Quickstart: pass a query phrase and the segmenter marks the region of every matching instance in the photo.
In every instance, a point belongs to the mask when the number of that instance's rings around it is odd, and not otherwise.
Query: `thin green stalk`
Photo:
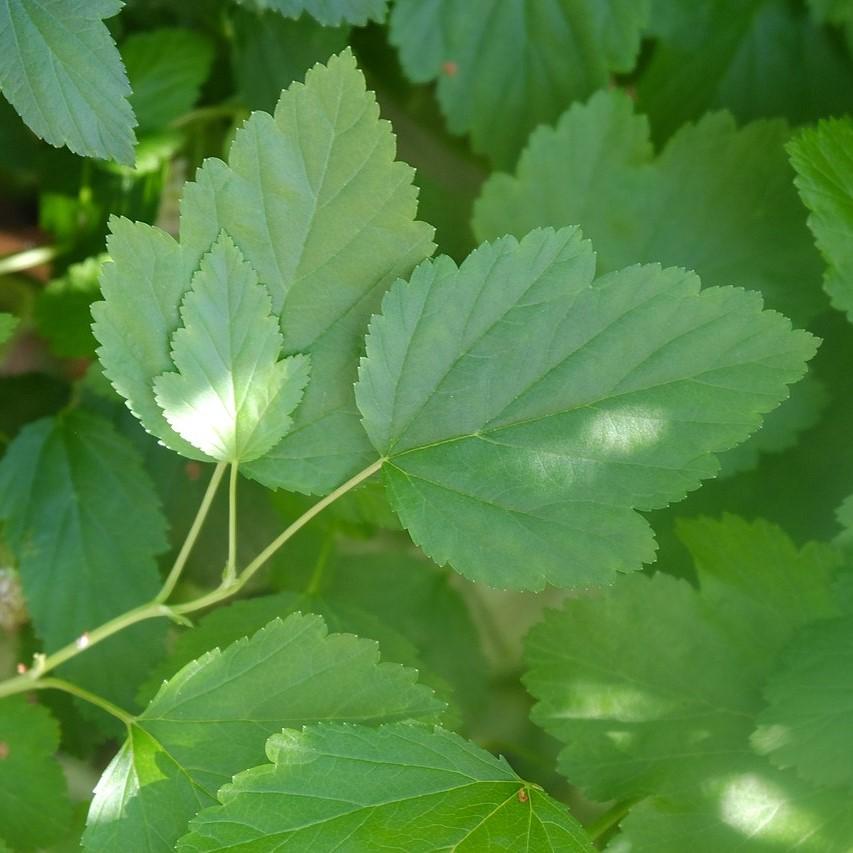
[[[33,685],[33,689],[57,689],[76,696],[91,704],[96,706],[118,719],[127,726],[131,725],[136,718],[128,712],[102,697],[63,679],[53,678],[43,678]]]
[[[0,258],[0,275],[23,271],[53,260],[61,251],[55,246],[40,246]]]
[[[590,839],[595,842],[602,838],[608,832],[614,827],[620,823],[630,810],[641,798],[632,798],[617,802],[617,803],[585,827],[585,830]]]
[[[228,463],[218,463],[215,468],[194,520],[178,555],[162,587],[155,600],[162,603],[166,601],[173,591],[179,579],[208,514],[211,505]]]
[[[237,513],[237,499],[238,465],[236,462],[231,464],[229,483],[228,537],[228,555],[222,581],[222,586],[228,586],[235,581],[237,574],[236,564],[237,560],[237,529],[236,525]]]

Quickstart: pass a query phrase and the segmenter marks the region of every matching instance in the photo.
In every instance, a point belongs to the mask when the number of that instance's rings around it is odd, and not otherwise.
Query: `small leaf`
[[[172,337],[172,359],[179,372],[162,374],[154,380],[155,397],[171,427],[195,447],[216,461],[245,462],[262,457],[291,428],[291,413],[299,403],[308,377],[309,360],[303,356],[279,359],[283,343],[278,321],[271,313],[270,295],[229,237],[223,234],[203,259],[181,306],[183,325]]]
[[[79,155],[111,159],[130,165],[134,160],[134,115],[128,100],[130,88],[120,56],[103,20],[117,14],[123,4],[118,0],[4,0],[0,5],[0,89],[33,131],[51,145],[67,147]]]
[[[164,28],[131,34],[121,46],[121,52],[133,92],[130,101],[137,118],[140,133],[165,129],[169,123],[185,114],[194,106],[202,85],[208,76],[213,58],[212,45],[205,37],[189,30]]]
[[[129,738],[100,779],[89,815],[83,847],[96,853],[112,849],[124,853],[172,851],[179,837],[186,832],[188,820],[202,808],[215,804],[215,792],[237,772],[263,761],[265,739],[280,729],[329,720],[378,723],[411,718],[434,720],[443,707],[428,688],[415,683],[415,672],[394,664],[379,663],[376,643],[348,635],[327,634],[321,617],[293,614],[284,621],[276,619],[251,638],[239,640],[222,651],[215,650],[187,665],[164,686],[130,728]]]
[[[796,185],[805,204],[811,212],[808,222],[827,265],[824,280],[824,286],[836,308],[846,312],[849,320],[853,321],[853,159],[850,154],[853,143],[853,119],[825,119],[817,127],[803,130],[789,146],[792,163],[797,172]]]
[[[757,751],[768,756],[774,765],[782,768],[794,767],[802,778],[820,785],[849,786],[853,778],[853,768],[850,757],[853,752],[853,616],[839,619],[827,620],[808,626],[798,633],[777,669],[771,676],[764,690],[769,705],[758,717],[759,726],[751,740]]]
[[[518,777],[506,763],[448,730],[398,722],[375,729],[343,724],[317,725],[273,735],[266,744],[269,763],[241,773],[218,793],[221,805],[205,810],[191,822],[191,832],[178,843],[180,853],[271,849],[270,844],[298,849],[429,852],[438,850],[515,851],[519,853],[593,853],[593,846],[566,808]]]
[[[324,26],[338,26],[343,23],[365,25],[370,21],[383,22],[387,10],[388,0],[238,0],[245,4],[250,4],[261,8],[274,10],[287,17],[297,18],[305,12]]]
[[[655,545],[649,525],[637,514],[680,499],[719,469],[713,455],[742,442],[787,394],[786,384],[800,378],[816,344],[808,333],[796,331],[778,314],[762,310],[759,296],[733,288],[700,288],[695,275],[654,265],[632,267],[595,279],[592,247],[574,229],[531,231],[520,243],[509,237],[478,248],[459,268],[446,256],[419,266],[408,283],[398,282],[383,300],[383,314],[372,321],[356,394],[373,447],[387,459],[383,471],[391,502],[415,541],[439,564],[448,562],[466,576],[497,586],[533,589],[610,581],[614,573],[634,570],[653,559]]]
[[[59,745],[59,728],[45,707],[28,702],[22,695],[0,700],[0,828],[4,840],[16,850],[29,850],[43,847],[62,837],[69,824],[71,812],[64,775],[54,755]]]
[[[133,446],[102,418],[76,410],[28,424],[8,448],[0,465],[0,516],[4,521],[4,538],[16,559],[33,624],[48,653],[56,650],[111,618],[152,599],[161,585],[154,556],[166,550],[165,523],[155,491]],[[132,705],[136,689],[159,651],[164,626],[153,621],[133,626],[66,664],[61,671],[122,706]]]
[[[399,49],[402,67],[412,81],[422,83],[438,78],[437,96],[452,133],[470,133],[474,149],[489,156],[499,168],[511,167],[534,126],[553,121],[573,100],[584,98],[608,84],[612,71],[631,71],[639,52],[641,36],[649,11],[648,0],[481,0],[475,4],[450,0],[397,0],[391,13],[390,39]]]

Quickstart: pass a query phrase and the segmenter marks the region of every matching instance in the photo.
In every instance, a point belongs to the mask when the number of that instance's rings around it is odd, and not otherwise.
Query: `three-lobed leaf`
[[[594,253],[576,229],[531,231],[520,243],[510,236],[478,248],[459,268],[446,256],[419,266],[408,283],[398,281],[383,301],[382,314],[372,321],[356,393],[365,429],[384,460],[383,472],[391,503],[416,542],[439,564],[448,562],[466,576],[497,586],[534,589],[610,581],[616,572],[631,571],[654,558],[652,530],[636,510],[650,510],[680,499],[719,469],[713,455],[742,442],[787,394],[787,384],[799,378],[816,345],[809,333],[794,331],[782,316],[762,309],[760,296],[733,288],[700,288],[696,276],[679,269],[637,265],[596,279]]]
[[[158,229],[113,219],[108,247],[114,263],[106,265],[102,278],[104,301],[93,306],[100,357],[106,373],[146,428],[170,447],[192,458],[206,458],[171,428],[154,397],[153,380],[174,368],[168,346],[181,322],[179,307],[202,260],[224,230],[270,295],[273,315],[280,317],[286,356],[301,353],[311,356],[311,379],[288,434],[265,457],[246,464],[243,469],[267,485],[314,493],[329,491],[371,461],[373,453],[358,421],[352,386],[367,320],[390,283],[432,252],[431,228],[414,220],[417,198],[410,167],[394,161],[395,141],[387,122],[379,120],[376,102],[348,51],[307,73],[305,84],[295,83],[282,95],[274,116],[256,112],[236,134],[227,163],[209,158],[184,191],[180,244]]]
[[[171,356],[178,372],[167,372],[154,379],[154,397],[172,428],[190,444],[217,461],[246,462],[260,458],[283,437],[292,424],[291,414],[300,401],[308,379],[309,359],[302,355],[280,359],[283,342],[278,319],[271,314],[271,298],[231,239],[224,232],[204,257],[180,308],[183,325],[173,334]]]
[[[79,155],[111,159],[127,164],[134,162],[134,115],[128,99],[131,91],[119,53],[103,20],[117,14],[122,6],[121,0],[1,0],[0,5],[0,90],[36,134],[55,147],[64,145]]]
[[[211,851],[264,851],[274,844],[298,849],[396,851],[419,853],[442,850],[473,851],[517,851],[521,853],[591,853],[595,849],[567,809],[536,787],[521,780],[504,761],[444,729],[398,722],[375,729],[337,724],[312,726],[271,736],[266,746],[269,763],[240,773],[218,793],[222,804],[204,811],[191,822],[191,832],[178,843],[180,853]]]
[[[100,778],[89,815],[83,847],[92,851],[170,851],[186,829],[188,820],[203,807],[215,804],[215,792],[236,773],[263,761],[265,739],[282,728],[333,720],[374,724],[413,718],[433,721],[444,708],[428,688],[415,683],[416,672],[395,664],[379,663],[376,643],[349,635],[329,635],[320,616],[292,614],[285,620],[276,619],[252,637],[238,640],[220,652],[218,648],[189,663],[163,686],[142,714],[131,724],[127,741]]]

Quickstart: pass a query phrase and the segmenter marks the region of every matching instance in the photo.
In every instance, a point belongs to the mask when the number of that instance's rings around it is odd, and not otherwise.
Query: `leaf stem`
[[[59,678],[41,678],[33,685],[33,689],[57,689],[76,696],[91,704],[95,705],[119,720],[127,726],[131,725],[136,718],[128,712],[102,697],[72,683]]]
[[[174,590],[200,532],[228,463],[218,463],[215,468],[194,520],[178,555],[155,601],[161,603],[166,601]]]
[[[636,797],[617,802],[613,806],[584,828],[586,833],[593,842],[597,841],[615,826],[619,824],[641,797]]]
[[[48,262],[52,260],[60,254],[58,246],[39,246],[0,258],[0,275],[23,271]]]
[[[228,555],[222,581],[222,586],[228,586],[236,580],[237,545],[237,529],[236,525],[237,513],[237,498],[238,464],[233,462],[230,469],[229,486],[228,533]]]
[[[165,604],[162,591],[155,599],[114,618],[50,655],[36,655],[33,668],[0,683],[0,698],[48,685],[56,687],[67,684],[58,679],[44,679],[47,673],[110,636],[134,624],[151,618],[164,617],[181,622],[186,614],[207,608],[229,597],[241,589],[262,566],[293,536],[328,506],[381,469],[385,459],[380,458],[320,500],[290,525],[250,562],[240,575],[229,582],[225,577],[219,587],[191,601],[172,605]],[[217,466],[186,540],[164,585],[164,589],[173,589],[206,516],[225,467],[224,463]],[[80,687],[76,694],[97,704],[107,702],[92,694],[83,695]],[[236,472],[231,475],[236,481]]]

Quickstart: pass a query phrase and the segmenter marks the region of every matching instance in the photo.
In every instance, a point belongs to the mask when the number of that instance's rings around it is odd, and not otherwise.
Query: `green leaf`
[[[345,27],[324,27],[307,16],[293,21],[273,12],[260,14],[237,8],[233,17],[234,37],[232,44],[232,65],[238,89],[243,102],[251,109],[273,111],[282,91],[295,81],[302,82],[307,70],[317,62],[326,62],[331,55],[345,49],[350,31]]]
[[[137,118],[140,133],[161,130],[194,107],[202,85],[207,78],[213,58],[213,48],[207,38],[189,30],[164,28],[131,34],[121,46],[121,53],[133,92],[129,99]]]
[[[758,717],[759,726],[752,738],[753,746],[780,768],[794,767],[803,779],[822,785],[850,785],[853,778],[850,756],[853,751],[853,640],[853,616],[808,625],[796,637],[777,670],[771,676],[764,690],[769,705]]]
[[[328,635],[321,617],[293,614],[284,621],[276,619],[250,639],[239,640],[222,651],[215,650],[186,666],[164,686],[131,727],[128,740],[101,777],[90,812],[83,846],[90,851],[170,851],[198,809],[215,804],[215,792],[237,772],[263,761],[265,739],[279,729],[329,720],[378,723],[411,718],[433,719],[443,708],[428,688],[415,684],[415,672],[393,664],[378,663],[377,644],[348,635]]]
[[[292,426],[291,414],[300,401],[308,378],[309,360],[303,356],[279,359],[283,342],[278,320],[272,316],[270,296],[231,239],[224,232],[203,260],[181,305],[182,326],[172,337],[172,359],[179,372],[162,374],[154,380],[155,398],[173,429],[192,445],[217,461],[246,462],[262,457]]]
[[[18,319],[14,315],[0,312],[0,346],[10,339],[16,328],[18,323]]]
[[[294,417],[294,428],[266,457],[244,466],[245,471],[270,486],[310,492],[327,492],[372,461],[373,455],[359,422],[352,387],[367,321],[388,285],[432,251],[430,227],[414,221],[416,198],[410,167],[394,162],[395,142],[387,122],[378,121],[376,105],[349,51],[308,72],[305,85],[295,83],[282,96],[274,116],[255,113],[238,132],[231,147],[229,164],[209,158],[186,189],[182,207],[180,244],[159,230],[114,219],[108,247],[114,263],[106,266],[101,280],[105,301],[92,307],[103,369],[147,429],[172,448],[195,459],[203,456],[170,427],[153,397],[153,380],[173,368],[168,343],[180,324],[179,305],[202,259],[225,230],[270,294],[273,315],[281,315],[286,354],[310,354],[312,380]]]
[[[71,265],[62,277],[52,280],[39,295],[35,311],[35,317],[39,333],[49,341],[52,352],[61,357],[76,358],[88,358],[94,356],[97,344],[90,329],[91,320],[90,309],[93,302],[100,296],[99,275],[105,257],[92,257],[80,263]]]
[[[130,88],[120,56],[103,20],[117,14],[123,4],[118,0],[1,0],[0,5],[0,90],[36,134],[55,147],[65,145],[76,154],[115,160],[130,165],[134,160],[134,115],[128,100]]]
[[[815,18],[821,22],[828,22],[839,25],[843,25],[853,21],[853,2],[850,0],[808,0],[808,3]]]
[[[134,448],[103,419],[76,409],[54,418],[39,420],[25,427],[7,450],[0,466],[0,513],[5,541],[15,556],[33,624],[48,653],[55,650],[111,618],[153,598],[161,585],[154,556],[166,549],[165,523],[156,494]],[[64,665],[62,672],[122,706],[132,705],[136,689],[157,654],[164,626],[155,622],[137,624]]]
[[[803,4],[775,0],[654,0],[650,30],[659,38],[637,88],[640,108],[650,116],[657,138],[666,138],[686,121],[699,118],[706,110],[727,108],[741,121],[782,115],[797,125],[829,114],[843,113],[853,108],[853,65],[839,38],[813,22]]]
[[[635,113],[632,100],[624,92],[615,90],[597,93],[589,102],[571,107],[553,128],[541,127],[533,134],[513,176],[494,174],[486,183],[475,208],[473,223],[478,240],[494,239],[508,232],[520,238],[534,227],[579,225],[595,246],[600,274],[635,263],[658,263],[695,269],[705,285],[736,285],[761,291],[770,307],[803,324],[826,305],[818,286],[821,263],[806,227],[802,207],[791,184],[792,173],[783,147],[791,134],[783,121],[760,121],[738,129],[728,114],[715,114],[680,129],[656,157],[650,142],[648,119]]]
[[[696,276],[677,269],[638,265],[594,279],[594,254],[576,229],[534,231],[519,243],[511,236],[479,248],[458,268],[446,256],[419,266],[408,283],[396,283],[383,302],[383,314],[372,321],[356,394],[372,444],[386,459],[383,473],[392,504],[416,542],[439,564],[449,562],[464,575],[497,586],[533,589],[611,581],[615,572],[634,570],[655,557],[652,531],[636,510],[650,510],[678,500],[718,470],[714,455],[743,441],[786,394],[786,384],[799,378],[816,345],[810,334],[792,331],[784,317],[762,310],[760,296],[732,288],[700,288]]]
[[[709,769],[699,792],[682,800],[648,799],[635,806],[621,825],[622,832],[607,847],[608,853],[768,853],[801,853],[838,853],[849,850],[853,827],[849,791],[811,788],[790,773],[782,773],[753,757],[746,760],[728,761],[718,768]]]
[[[488,0],[475,4],[443,0],[397,0],[391,15],[390,39],[398,48],[403,69],[413,82],[425,82],[438,78],[437,96],[452,133],[470,133],[474,150],[487,154],[498,167],[511,167],[534,126],[553,121],[573,100],[584,98],[607,84],[613,71],[630,72],[636,60],[649,8],[648,0]]]
[[[45,707],[31,703],[23,696],[0,699],[0,822],[4,840],[17,850],[29,850],[47,845],[61,837],[65,832],[71,817],[71,809],[62,771],[54,756],[59,744],[59,728]]]
[[[569,814],[567,808],[548,797],[541,789],[520,779],[505,762],[445,729],[400,723],[373,729],[342,724],[320,725],[273,735],[267,743],[268,764],[245,771],[219,792],[221,805],[204,811],[191,822],[191,832],[178,843],[180,853],[235,850],[259,851],[286,846],[301,848],[421,852],[447,850],[590,853],[594,850],[579,824]]]
[[[750,758],[749,740],[755,714],[762,708],[761,687],[781,651],[800,625],[831,613],[830,570],[835,564],[824,546],[808,545],[799,552],[779,529],[765,522],[748,523],[731,516],[720,521],[702,520],[682,524],[682,534],[695,561],[701,590],[665,574],[625,576],[614,587],[588,597],[569,600],[561,610],[549,612],[527,638],[526,659],[530,668],[524,683],[538,701],[531,717],[564,745],[559,758],[560,771],[594,798],[602,801],[658,794],[679,801],[697,796],[705,780]]]
[[[808,221],[827,266],[824,279],[824,287],[830,296],[833,306],[847,313],[848,319],[853,320],[853,158],[850,153],[853,142],[853,119],[823,120],[817,127],[804,130],[791,143],[789,147],[792,163],[797,172],[796,185],[805,204],[811,212]]]
[[[253,5],[262,9],[274,10],[287,17],[297,18],[304,12],[311,16],[324,26],[338,26],[343,23],[364,25],[371,21],[380,22],[384,20],[387,10],[388,0],[238,0],[247,5]]]

